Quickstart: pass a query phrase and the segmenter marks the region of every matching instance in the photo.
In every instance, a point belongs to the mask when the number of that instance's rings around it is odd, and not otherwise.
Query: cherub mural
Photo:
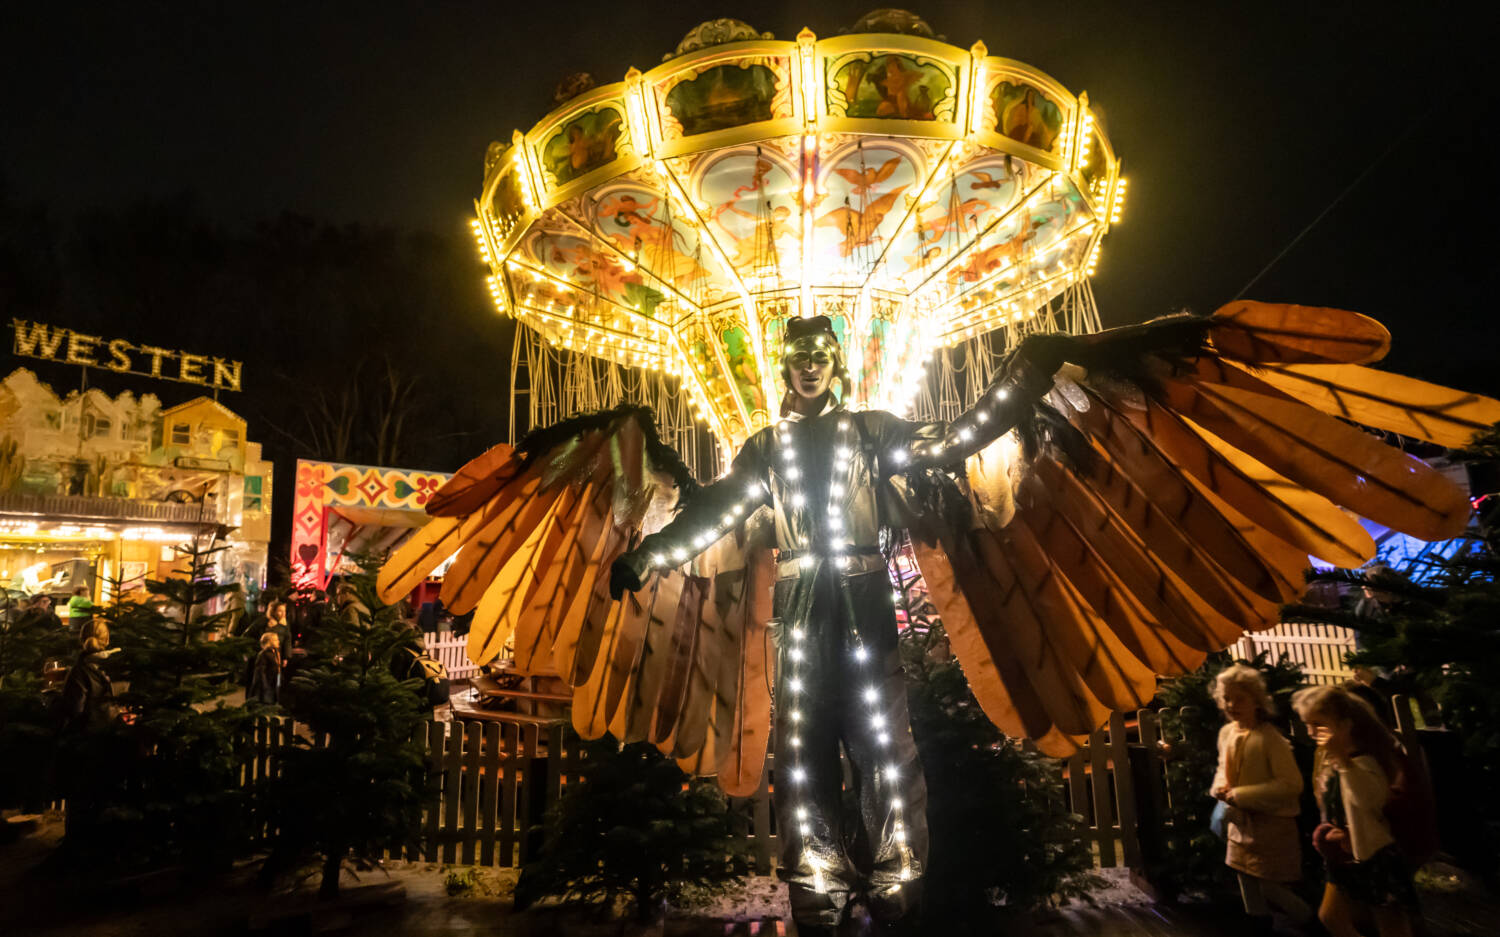
[[[615,107],[605,106],[583,114],[568,122],[542,146],[543,163],[555,178],[558,185],[566,184],[594,169],[613,161],[617,156],[616,146],[623,128],[623,117]]]
[[[1030,84],[1002,80],[997,84],[990,95],[997,120],[996,130],[1005,136],[1027,145],[1050,152],[1056,144],[1064,123],[1062,109],[1041,91]]]
[[[761,64],[743,65],[726,65],[709,68],[696,77],[678,83],[666,94],[666,103],[671,115],[681,126],[684,137],[774,118],[773,103],[776,96],[776,74],[771,68]]]
[[[919,63],[914,57],[896,54],[874,56],[870,61],[854,60],[843,66],[835,76],[834,83],[847,103],[844,116],[855,118],[895,118],[913,120],[934,120],[936,104],[948,95],[951,84],[948,77],[935,65]]]

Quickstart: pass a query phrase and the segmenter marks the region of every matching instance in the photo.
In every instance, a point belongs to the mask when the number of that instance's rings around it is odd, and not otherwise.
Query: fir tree
[[[949,649],[941,623],[931,617],[903,633],[901,648],[908,685],[912,727],[927,780],[930,857],[925,876],[924,920],[928,933],[992,933],[1001,907],[1023,910],[1087,892],[1093,883],[1091,854],[1081,834],[1079,818],[1062,812],[1063,784],[1060,764],[1006,737],[985,716]]]
[[[392,658],[414,640],[395,608],[381,605],[375,595],[373,572],[363,572],[341,587],[340,598],[305,638],[309,656],[290,679],[291,694],[282,703],[292,717],[305,727],[282,754],[282,772],[267,791],[277,837],[264,871],[266,882],[314,857],[321,866],[320,897],[337,897],[342,868],[366,869],[378,864],[390,843],[409,840],[418,827],[426,780],[422,737],[432,712],[421,696],[421,680],[400,680],[393,675]]]
[[[57,627],[50,618],[22,609],[6,595],[0,608],[0,809],[11,808],[38,809],[50,798],[53,766],[54,732],[44,693],[43,667],[48,660],[62,659],[70,643],[66,629]]]
[[[63,787],[68,800],[68,831],[65,844],[70,854],[86,863],[118,866],[177,861],[199,870],[221,868],[248,847],[244,793],[239,774],[248,754],[246,716],[241,708],[224,705],[249,650],[247,641],[221,637],[231,613],[207,611],[239,588],[216,582],[214,561],[224,548],[220,530],[176,548],[183,571],[164,580],[147,580],[144,601],[119,601],[95,613],[108,626],[111,644],[120,650],[104,665],[115,685],[125,687],[115,701],[126,718],[106,718],[63,732]]]
[[[545,845],[538,856],[524,866],[516,890],[516,906],[521,909],[544,897],[559,897],[564,903],[611,907],[622,897],[631,900],[636,918],[648,922],[672,893],[688,885],[711,891],[746,873],[742,841],[736,834],[745,822],[731,808],[726,797],[711,780],[688,778],[674,763],[648,744],[638,743],[622,747],[607,737],[586,745],[586,781],[571,786],[547,814]]]

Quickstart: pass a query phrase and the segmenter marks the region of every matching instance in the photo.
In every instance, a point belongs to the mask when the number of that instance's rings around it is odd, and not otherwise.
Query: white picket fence
[[[455,636],[448,632],[424,634],[424,644],[427,654],[443,664],[451,681],[466,680],[472,677],[479,669],[469,658],[466,652],[467,636]]]
[[[1232,657],[1252,660],[1259,652],[1266,652],[1273,663],[1282,655],[1302,665],[1307,684],[1338,684],[1352,678],[1352,671],[1344,664],[1344,654],[1355,649],[1354,632],[1347,628],[1329,625],[1284,623],[1265,631],[1246,634],[1229,649]]]

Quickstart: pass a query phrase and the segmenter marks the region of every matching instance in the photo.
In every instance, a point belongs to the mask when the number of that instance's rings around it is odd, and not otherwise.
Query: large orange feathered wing
[[[1375,546],[1356,516],[1429,540],[1457,536],[1470,514],[1465,492],[1431,467],[1358,427],[1371,427],[1451,446],[1500,421],[1500,402],[1369,369],[1389,347],[1389,335],[1375,320],[1338,310],[1241,302],[1202,320],[1176,320],[1079,337],[1074,348],[1085,361],[1061,369],[1041,407],[1066,445],[1042,445],[1026,456],[1017,434],[1003,436],[967,461],[967,489],[935,487],[960,502],[909,515],[916,557],[975,696],[997,727],[1057,755],[1071,751],[1114,710],[1136,709],[1154,696],[1158,677],[1186,672],[1245,633],[1275,625],[1279,606],[1297,596],[1308,555],[1350,567],[1372,558]],[[487,663],[509,642],[521,668],[548,662],[573,688],[573,722],[581,734],[651,742],[693,774],[715,775],[730,794],[751,794],[760,784],[769,737],[774,658],[768,633],[773,575],[771,526],[766,510],[752,514],[688,565],[650,578],[642,590],[615,603],[607,593],[610,565],[645,533],[659,529],[696,486],[641,408],[622,408],[549,426],[516,449],[499,445],[465,466],[430,502],[432,521],[391,557],[378,578],[383,599],[398,600],[452,555],[441,596],[454,612],[474,611],[469,656]],[[983,434],[977,410],[951,428]]]
[[[475,663],[488,663],[510,643],[519,666],[529,670],[547,663],[573,687],[572,724],[587,739],[609,732],[624,742],[647,741],[694,773],[715,776],[730,794],[749,795],[759,787],[769,740],[773,655],[767,634],[774,570],[766,515],[752,514],[690,564],[652,577],[643,589],[616,602],[609,597],[610,566],[621,553],[669,520],[680,496],[696,487],[675,452],[659,442],[648,410],[625,407],[562,422],[528,438],[521,447],[497,446],[464,466],[432,499],[427,512],[434,518],[384,563],[376,583],[383,601],[399,601],[450,557],[440,597],[454,613],[474,612],[467,651]]]
[[[1309,554],[1346,568],[1372,559],[1375,548],[1357,515],[1428,541],[1460,535],[1470,516],[1466,493],[1440,472],[1352,423],[1454,447],[1500,420],[1500,402],[1364,367],[1389,349],[1389,334],[1373,319],[1339,310],[1240,301],[1193,325],[1201,338],[1187,351],[1172,340],[1150,354],[1150,325],[1083,337],[1092,362],[1109,362],[1112,348],[1126,344],[1138,368],[1128,377],[1108,367],[1064,367],[1045,401],[1074,442],[1073,459],[1059,446],[1042,446],[1028,460],[1014,433],[967,460],[968,529],[932,522],[941,509],[913,522],[915,553],[969,683],[985,712],[1007,734],[1035,739],[1043,751],[1065,755],[1114,710],[1137,709],[1154,695],[1157,677],[1184,673],[1244,633],[1276,625],[1279,606],[1298,596]]]

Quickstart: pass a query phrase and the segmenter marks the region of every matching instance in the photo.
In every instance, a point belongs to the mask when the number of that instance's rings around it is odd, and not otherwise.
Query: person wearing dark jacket
[[[79,656],[65,677],[58,706],[65,729],[85,728],[107,722],[114,716],[112,683],[98,664],[108,655],[109,633],[107,625],[99,622],[84,643]]]
[[[778,650],[775,692],[778,748],[774,797],[783,857],[779,876],[788,883],[792,916],[804,937],[830,937],[856,919],[855,905],[864,904],[884,935],[912,934],[928,852],[926,784],[910,726],[887,559],[881,548],[896,520],[879,494],[883,479],[916,466],[960,460],[1011,429],[1051,385],[1062,356],[1034,335],[1015,352],[988,400],[988,433],[957,436],[946,423],[908,421],[878,409],[851,414],[843,404],[852,387],[834,328],[826,316],[789,320],[783,350],[783,420],[750,436],[721,480],[705,488],[666,525],[613,563],[610,594],[640,590],[651,571],[682,563],[715,539],[704,532],[765,507],[770,507],[778,549],[772,630]],[[846,793],[859,803],[854,820],[844,809]],[[846,792],[841,749],[854,781]],[[842,382],[843,397],[834,394],[834,381]]]
[[[280,651],[280,640],[276,632],[267,630],[260,638],[260,650],[253,664],[250,682],[246,692],[246,702],[256,701],[273,706],[279,701],[282,670],[282,661]]]

